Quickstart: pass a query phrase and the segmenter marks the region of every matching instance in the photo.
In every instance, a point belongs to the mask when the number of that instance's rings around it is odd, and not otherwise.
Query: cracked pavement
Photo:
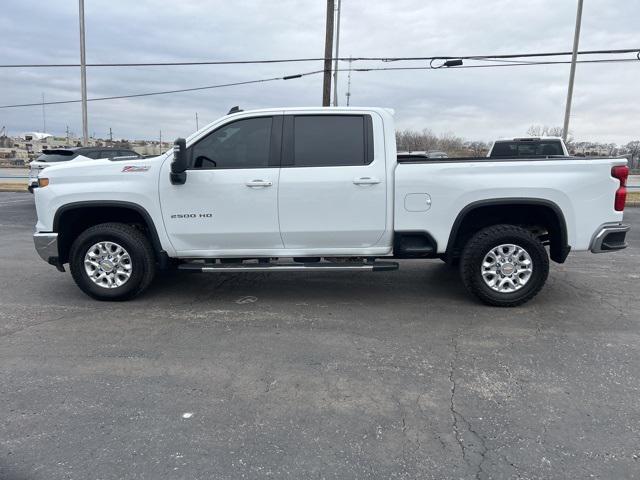
[[[634,225],[628,250],[611,255],[572,254],[565,265],[552,264],[548,285],[532,302],[515,310],[484,307],[467,295],[455,271],[438,261],[405,261],[398,272],[377,273],[161,275],[145,295],[129,303],[98,303],[78,291],[68,273],[62,275],[39,259],[30,240],[35,218],[32,196],[20,193],[0,193],[0,456],[0,480],[50,479],[313,478],[501,479],[640,478],[640,209],[627,209],[626,220]]]

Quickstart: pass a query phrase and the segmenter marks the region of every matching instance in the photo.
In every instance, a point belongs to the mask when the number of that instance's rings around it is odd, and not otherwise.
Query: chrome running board
[[[350,271],[384,271],[395,270],[399,268],[399,264],[396,262],[344,263],[305,263],[295,264],[291,263],[279,264],[257,263],[253,264],[247,263],[225,264],[195,263],[185,263],[178,266],[179,270],[207,273],[246,272],[268,272],[291,271],[329,271],[333,272]]]

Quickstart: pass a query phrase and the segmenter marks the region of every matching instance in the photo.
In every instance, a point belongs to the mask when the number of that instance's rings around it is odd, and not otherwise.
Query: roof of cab
[[[501,142],[517,142],[538,141],[553,140],[555,141],[562,140],[561,137],[553,136],[544,136],[540,137],[522,137],[506,138],[502,138],[495,140],[496,143]]]

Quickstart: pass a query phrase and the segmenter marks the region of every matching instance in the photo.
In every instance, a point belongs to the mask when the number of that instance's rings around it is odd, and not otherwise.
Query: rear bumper
[[[41,258],[47,262],[53,265],[57,264],[59,254],[58,251],[58,233],[49,232],[43,233],[36,232],[33,236],[36,250]]]
[[[619,250],[623,249],[627,247],[626,238],[626,234],[631,229],[630,225],[618,223],[620,224],[609,224],[601,226],[594,236],[590,246],[590,251],[593,253],[601,253]]]

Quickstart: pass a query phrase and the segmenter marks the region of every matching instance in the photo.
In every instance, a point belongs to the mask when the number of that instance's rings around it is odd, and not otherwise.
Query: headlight
[[[49,179],[47,178],[39,178],[38,181],[38,186],[41,188],[43,188],[49,185]]]

